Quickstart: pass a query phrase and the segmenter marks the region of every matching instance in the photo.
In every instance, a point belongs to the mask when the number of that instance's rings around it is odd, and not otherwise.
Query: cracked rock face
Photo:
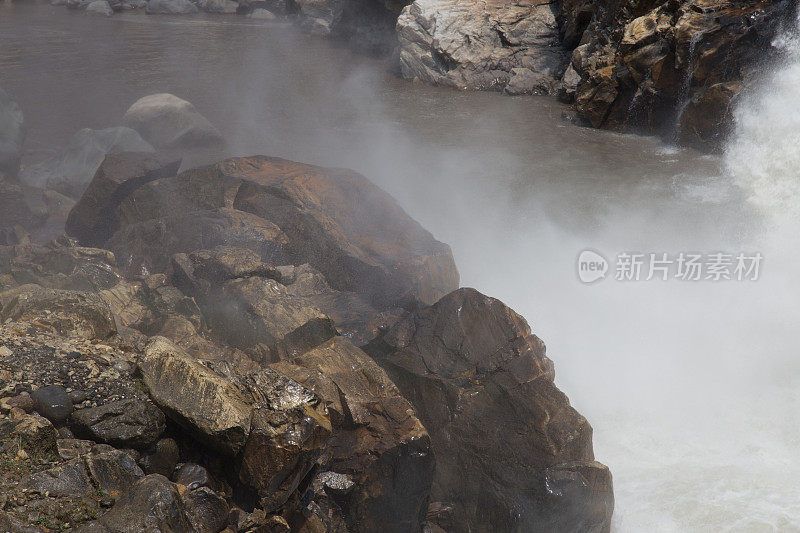
[[[566,67],[568,55],[561,47],[555,7],[547,2],[518,0],[513,2],[462,0],[417,0],[402,11],[397,23],[401,69],[404,77],[465,89],[486,89],[501,90],[513,94],[536,93],[550,94],[557,90],[558,82]]]
[[[588,471],[594,458],[591,439],[592,427],[570,404],[566,396],[555,387],[553,363],[545,355],[545,344],[533,334],[525,320],[501,302],[471,289],[458,289],[427,308],[408,315],[364,349],[386,370],[403,394],[411,401],[430,433],[437,460],[431,499],[452,508],[452,518],[441,524],[446,530],[461,531],[490,530],[513,531],[607,531],[614,503],[609,474],[602,482],[568,484],[569,472]],[[568,496],[550,490],[558,478]],[[607,467],[593,462],[597,470],[607,473]],[[578,530],[564,524],[584,524]]]

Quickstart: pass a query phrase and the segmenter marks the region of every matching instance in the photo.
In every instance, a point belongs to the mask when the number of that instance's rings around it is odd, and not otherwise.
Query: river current
[[[737,105],[737,130],[724,156],[712,156],[665,145],[654,139],[582,128],[568,121],[569,109],[549,97],[515,97],[431,87],[396,78],[385,62],[356,55],[330,42],[298,34],[290,25],[222,15],[178,17],[123,13],[109,19],[87,16],[33,1],[0,4],[0,85],[23,107],[29,129],[24,165],[56,153],[77,129],[118,126],[126,109],[140,96],[166,91],[188,100],[223,131],[237,155],[268,154],[320,165],[354,168],[385,189],[439,239],[452,245],[463,283],[504,301],[526,317],[556,364],[556,382],[593,425],[596,456],[614,473],[616,504],[614,530],[621,532],[800,531],[800,367],[796,327],[800,320],[797,235],[800,228],[800,45],[789,35],[776,44],[789,50],[787,63]],[[677,257],[681,254],[763,256],[757,280],[692,281],[649,279],[646,262],[639,280],[617,281],[615,267],[622,253]],[[578,279],[576,260],[585,248],[598,252],[611,262],[606,278],[587,285]]]

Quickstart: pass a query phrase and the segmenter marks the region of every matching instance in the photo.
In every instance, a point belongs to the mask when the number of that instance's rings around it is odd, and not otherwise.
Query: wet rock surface
[[[764,66],[777,57],[778,50],[771,45],[783,25],[790,22],[795,11],[793,2],[772,0],[744,2],[694,0],[682,2],[656,3],[638,1],[605,3],[578,0],[561,3],[560,14],[567,43],[574,47],[571,65],[580,80],[567,97],[574,100],[577,113],[593,126],[619,130],[645,130],[706,150],[716,150],[721,147],[732,124],[731,103],[744,87],[756,81]]]
[[[526,320],[498,301],[471,289],[458,289],[435,304],[400,320],[384,335],[365,348],[382,365],[404,395],[411,401],[431,435],[432,447],[437,459],[431,498],[453,508],[451,528],[457,531],[490,528],[502,530],[547,531],[561,530],[558,522],[551,522],[548,496],[555,494],[549,469],[563,463],[593,461],[590,424],[570,406],[567,397],[553,385],[553,363],[546,357],[544,343],[532,334]],[[593,526],[586,531],[604,531],[609,527],[614,497],[609,476],[604,484],[587,483],[582,502],[568,509],[579,516],[555,513],[559,521],[581,523],[586,506],[605,501],[604,511],[584,520]],[[578,488],[568,498],[581,498]]]

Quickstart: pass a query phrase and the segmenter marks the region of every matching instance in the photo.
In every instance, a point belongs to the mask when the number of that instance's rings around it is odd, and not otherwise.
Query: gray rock
[[[160,440],[150,449],[143,453],[138,462],[146,474],[160,474],[166,477],[171,477],[178,463],[179,457],[179,447],[176,441],[171,438],[166,438]]]
[[[148,0],[145,10],[147,14],[193,14],[198,12],[198,8],[188,0]]]
[[[275,14],[268,10],[260,8],[256,8],[247,16],[250,18],[262,20],[273,20],[277,18]]]
[[[86,495],[92,492],[93,487],[88,475],[87,469],[82,459],[76,458],[57,466],[41,472],[35,473],[21,483],[21,487],[26,489],[49,493],[53,497],[77,497]]]
[[[227,146],[220,133],[212,123],[197,111],[192,104],[171,94],[161,93],[144,97],[135,102],[124,115],[123,124],[139,132],[143,138],[159,150],[175,153],[183,157],[185,164],[195,165],[217,161],[223,154]],[[183,1],[196,10],[197,8],[187,0],[150,0],[147,8],[149,13],[155,2],[165,3]]]
[[[239,4],[232,0],[199,0],[198,6],[204,11],[209,13],[228,14],[235,14],[239,8]]]
[[[49,385],[41,388],[33,392],[32,397],[36,403],[36,410],[55,425],[60,426],[64,424],[74,409],[73,404],[68,395],[64,387],[59,385]]]
[[[191,490],[210,485],[210,477],[208,471],[202,466],[192,463],[186,463],[179,468],[175,473],[173,480],[176,483],[186,486]]]
[[[139,480],[126,492],[120,498],[114,507],[99,520],[111,533],[156,532],[185,532],[192,531],[192,527],[185,512],[184,506],[176,486],[163,476],[156,474],[152,474]]]
[[[529,3],[489,3],[466,0],[417,0],[402,11],[397,23],[401,70],[404,77],[465,89],[486,89],[501,90],[507,87],[512,94],[537,92],[548,93],[554,92],[568,61],[568,55],[561,46],[555,8],[552,4]]]
[[[104,0],[94,0],[86,6],[85,12],[88,14],[100,15],[108,17],[112,16],[114,12],[110,5],[108,1]]]
[[[106,445],[96,445],[84,458],[91,476],[98,488],[107,493],[112,494],[121,493],[125,491],[138,480],[144,477],[144,474],[131,456],[126,453]]]
[[[158,408],[148,401],[136,399],[127,399],[92,408],[79,410],[73,414],[72,418],[76,432],[96,441],[107,443],[122,448],[129,447],[137,449],[144,449],[155,443],[165,429],[165,416]]]
[[[26,131],[23,113],[19,105],[11,99],[7,93],[0,89],[0,173],[5,173],[14,178],[18,174],[22,149],[26,135]]]
[[[224,529],[226,525],[229,512],[229,506],[224,498],[223,498],[208,487],[202,487],[184,496],[184,503],[187,516],[193,527],[196,533],[217,533]]]
[[[77,132],[69,141],[66,147],[60,155],[53,159],[25,169],[22,173],[21,180],[27,183],[56,190],[69,197],[79,198],[90,182],[103,161],[108,154],[124,152],[151,152],[155,149],[135,131],[125,127],[116,127],[99,130],[83,129]],[[95,6],[106,14],[105,9],[111,7],[105,2],[105,6]],[[95,1],[92,5],[104,3],[103,1]]]

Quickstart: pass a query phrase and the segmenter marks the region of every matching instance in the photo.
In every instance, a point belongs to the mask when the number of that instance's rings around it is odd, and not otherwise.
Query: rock
[[[61,335],[79,337],[89,339],[105,339],[115,333],[116,329],[113,317],[105,301],[96,294],[78,291],[37,288],[33,288],[20,292],[3,307],[0,317],[4,321],[12,320],[19,321],[36,320],[40,323],[51,327]]]
[[[110,154],[125,152],[153,152],[153,147],[142,139],[136,131],[123,127],[116,127],[99,130],[83,129],[77,132],[69,141],[66,147],[58,157],[25,170],[22,174],[22,179],[26,182],[56,190],[70,198],[79,198],[90,182],[106,156]],[[103,0],[97,0],[88,5],[85,11],[110,16],[111,7]]]
[[[355,485],[342,504],[349,520],[362,531],[389,530],[415,531],[420,529],[427,505],[434,466],[434,459],[430,449],[430,436],[415,415],[412,407],[402,396],[383,370],[362,351],[342,337],[336,337],[292,361],[273,364],[272,368],[310,389],[326,402],[334,430],[328,448],[326,465],[330,471],[350,476]]]
[[[52,497],[58,498],[65,497],[78,497],[90,494],[94,489],[88,475],[87,469],[82,459],[77,458],[47,470],[33,474],[21,482],[20,486],[25,489],[46,492]]]
[[[171,438],[160,439],[153,447],[143,453],[138,463],[146,474],[160,474],[166,477],[172,477],[180,457],[180,451],[177,442]],[[179,482],[176,478],[176,482]]]
[[[753,81],[780,53],[773,43],[780,27],[794,19],[794,9],[791,2],[750,0],[745,2],[697,0],[681,0],[665,3],[646,2],[639,0],[627,3],[602,3],[585,0],[569,0],[561,5],[561,17],[569,37],[568,45],[584,49],[579,56],[573,55],[572,64],[580,79],[575,96],[577,114],[593,126],[617,130],[647,131],[709,151],[719,150],[732,126],[731,102],[744,86]]]
[[[333,34],[336,26],[340,21],[342,17],[345,2],[341,0],[297,0],[297,4],[300,11],[301,26],[309,33],[313,35],[329,36]]]
[[[263,20],[273,20],[277,18],[272,12],[265,9],[258,8],[253,10],[249,15],[248,13],[248,18],[258,19]]]
[[[201,10],[209,13],[230,14],[235,14],[239,8],[239,4],[232,0],[201,0],[198,4]]]
[[[548,469],[569,461],[593,461],[592,429],[586,420],[570,406],[567,397],[555,387],[553,363],[545,356],[545,344],[532,334],[525,320],[499,301],[485,296],[472,289],[458,289],[432,306],[417,311],[402,319],[364,349],[384,368],[400,390],[413,404],[430,433],[436,458],[436,474],[431,494],[433,500],[453,507],[453,531],[488,530],[526,531],[583,530],[572,528],[561,529],[557,524],[583,521],[587,511],[573,501],[560,507],[579,514],[575,516],[560,515],[541,503],[548,494]],[[613,504],[610,483],[596,490],[583,504],[599,528],[608,528]],[[579,498],[580,490],[575,490],[569,498]],[[599,506],[605,513],[594,513]]]
[[[135,152],[123,153],[111,154],[104,158],[94,173],[91,181],[79,201],[71,211],[66,223],[66,232],[88,246],[103,244],[119,226],[120,215],[117,211],[120,202],[134,189],[150,181],[177,174],[180,162],[170,162],[153,154]]]
[[[201,487],[196,490],[193,490],[183,497],[183,501],[188,519],[196,533],[218,533],[223,530],[227,523],[229,511],[229,506],[225,499],[207,487]]]
[[[244,445],[250,432],[251,408],[240,390],[224,377],[203,366],[179,348],[163,337],[156,337],[151,340],[139,362],[144,381],[154,401],[168,416],[193,433],[207,445],[229,455],[236,455]]]
[[[102,15],[108,17],[112,16],[114,12],[107,0],[94,0],[87,5],[85,11],[88,14]]]
[[[253,249],[260,254],[263,261],[275,264],[309,264],[321,272],[332,288],[338,291],[357,293],[376,308],[419,302],[430,303],[458,285],[458,275],[449,247],[437,241],[403,211],[391,197],[354,172],[308,166],[280,159],[259,156],[227,160],[219,164],[185,172],[173,179],[159,180],[139,189],[120,204],[120,209],[139,215],[120,218],[120,229],[107,243],[119,256],[129,258],[132,267],[154,272],[166,268],[173,253],[213,247],[220,244]],[[185,211],[176,215],[174,205],[186,206]]]
[[[568,54],[560,45],[560,38],[555,5],[545,2],[480,3],[469,0],[417,0],[403,10],[397,22],[397,29],[401,70],[404,77],[464,89],[482,89],[505,90],[512,94],[533,93],[553,94],[568,62]]]
[[[193,14],[198,12],[198,8],[193,3],[188,0],[148,0],[144,11],[148,14]]]
[[[94,443],[90,441],[71,438],[59,438],[57,441],[57,452],[59,457],[64,460],[69,460],[77,458],[88,453],[91,449]]]
[[[191,160],[197,151],[209,154],[208,161],[216,159],[225,148],[225,141],[217,129],[188,102],[170,94],[162,93],[147,96],[138,100],[128,109],[123,118],[124,125],[134,129],[146,140],[156,148],[184,154]],[[197,8],[188,0],[149,0],[146,11],[150,13],[158,12],[181,13],[197,12]]]
[[[94,445],[89,454],[84,456],[85,461],[94,482],[100,490],[115,497],[129,489],[138,480],[144,477],[144,473],[129,454],[113,448],[107,445]]]
[[[199,465],[191,463],[186,463],[179,467],[175,473],[173,480],[175,483],[183,485],[192,490],[202,487],[207,487],[211,485],[211,479],[207,470],[203,467]]]
[[[606,466],[594,461],[578,461],[558,464],[547,469],[545,473],[545,483],[547,490],[545,501],[550,513],[550,530],[567,531],[581,531],[601,533],[608,532],[614,505],[612,478],[610,471]]]
[[[33,392],[32,397],[35,402],[36,410],[55,425],[60,426],[64,424],[72,413],[74,409],[72,401],[70,400],[64,387],[59,385],[48,385],[40,388]]]
[[[184,505],[177,488],[163,476],[156,474],[152,474],[137,481],[129,490],[124,493],[111,510],[98,521],[112,533],[145,532],[181,532],[193,530],[185,511]]]
[[[26,135],[26,128],[23,113],[19,105],[11,99],[6,92],[0,89],[0,174],[4,173],[13,178],[18,174],[22,150]]]
[[[161,411],[149,402],[136,399],[128,399],[109,403],[97,407],[79,410],[72,415],[75,432],[97,441],[107,443],[120,448],[127,448],[144,449],[154,444],[158,439],[165,429],[165,416]]]
[[[265,369],[243,377],[242,385],[251,396],[254,407],[249,437],[242,451],[238,479],[246,486],[256,491],[260,498],[260,507],[268,512],[277,511],[297,489],[299,485],[324,451],[331,432],[331,425],[325,408],[320,399],[297,383],[270,369]]]
[[[11,433],[11,437],[10,441],[26,451],[31,455],[37,457],[44,457],[56,453],[57,449],[56,443],[57,437],[57,430],[50,421],[35,413],[26,415],[17,421]]]

